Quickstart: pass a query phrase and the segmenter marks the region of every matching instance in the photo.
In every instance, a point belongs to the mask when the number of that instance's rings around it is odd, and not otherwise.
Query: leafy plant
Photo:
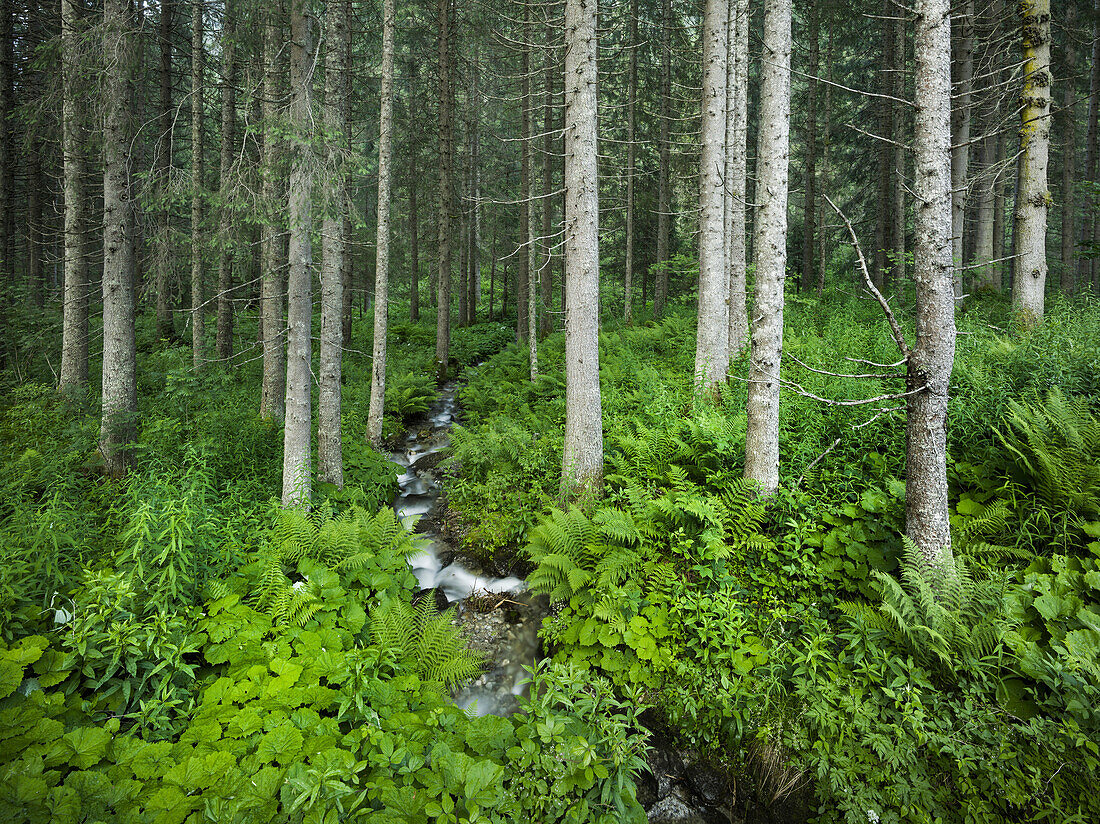
[[[451,688],[481,672],[484,661],[482,657],[466,647],[464,639],[452,623],[453,613],[449,611],[439,614],[431,597],[423,597],[415,606],[401,599],[386,598],[370,612],[371,637],[384,653],[392,655],[401,666],[414,672],[425,680]]]
[[[388,378],[385,395],[385,410],[386,414],[405,419],[426,413],[438,398],[431,377],[423,374],[399,373]]]
[[[901,566],[901,583],[891,576],[876,570],[870,571],[879,589],[882,601],[877,609],[863,603],[841,602],[837,606],[858,624],[884,632],[921,662],[936,664],[944,671],[951,673],[973,669],[982,658],[993,653],[1010,625],[1004,605],[1005,580],[995,578],[974,578],[963,557],[953,558],[946,547],[940,557],[932,561],[923,558],[915,544],[906,535],[903,539],[906,556]]]

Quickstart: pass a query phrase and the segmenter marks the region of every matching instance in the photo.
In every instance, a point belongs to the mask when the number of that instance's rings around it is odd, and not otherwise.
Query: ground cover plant
[[[501,568],[519,569],[556,604],[542,631],[548,658],[536,667],[532,702],[514,718],[471,718],[449,703],[448,686],[480,668],[448,621],[420,600],[404,558],[415,545],[388,508],[398,470],[362,438],[364,365],[348,363],[344,490],[319,486],[311,513],[277,507],[279,431],[248,416],[258,378],[249,365],[192,375],[183,349],[149,344],[142,375],[149,385],[134,469],[121,481],[105,480],[95,458],[96,424],[83,404],[28,380],[6,395],[0,417],[4,453],[0,580],[0,815],[11,821],[643,821],[636,788],[649,730],[699,752],[737,778],[736,813],[752,819],[793,801],[815,822],[1091,820],[1098,815],[1092,790],[1100,761],[1100,518],[1094,493],[1100,423],[1093,387],[1100,318],[1094,307],[1057,306],[1045,327],[1010,336],[994,304],[964,314],[951,427],[952,522],[958,561],[930,583],[903,540],[904,466],[898,412],[841,409],[790,391],[782,408],[783,492],[765,505],[742,479],[745,384],[734,377],[721,397],[697,395],[691,382],[693,323],[687,311],[636,326],[606,325],[600,339],[606,451],[604,494],[581,509],[556,503],[564,420],[561,336],[553,334],[540,345],[540,377],[530,381],[526,352],[499,323],[459,330],[462,416],[445,469],[451,518],[465,551]],[[881,395],[890,385],[836,379],[811,371],[854,357],[881,361],[890,351],[888,333],[860,302],[791,302],[787,373],[809,394],[833,398]],[[393,327],[391,438],[431,401],[431,338],[426,324]]]

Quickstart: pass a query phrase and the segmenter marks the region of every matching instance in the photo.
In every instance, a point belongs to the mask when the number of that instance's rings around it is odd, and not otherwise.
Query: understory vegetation
[[[542,627],[548,658],[534,667],[532,700],[517,716],[471,718],[449,701],[449,688],[481,667],[449,620],[421,600],[405,559],[417,545],[391,512],[398,468],[364,441],[370,363],[346,357],[343,426],[346,488],[320,487],[310,513],[279,508],[281,432],[256,416],[260,364],[246,361],[192,374],[189,349],[153,339],[149,318],[139,330],[140,431],[135,466],[122,481],[105,480],[95,452],[99,420],[91,398],[61,398],[32,356],[4,377],[0,424],[0,820],[56,822],[645,821],[635,787],[651,732],[702,753],[730,775],[741,813],[793,802],[819,822],[1097,821],[1100,815],[1100,379],[1100,306],[1056,304],[1035,331],[1012,333],[1007,304],[989,297],[961,313],[948,433],[955,562],[928,567],[904,540],[904,413],[891,401],[848,407],[820,402],[895,394],[902,384],[831,376],[848,357],[885,364],[896,360],[889,331],[871,304],[853,299],[804,300],[791,294],[787,308],[784,377],[798,386],[782,396],[780,495],[765,506],[742,479],[746,361],[740,360],[721,399],[698,396],[692,383],[695,334],[691,310],[625,328],[605,323],[600,342],[606,463],[604,495],[583,509],[558,507],[564,416],[563,340],[560,332],[539,343],[539,380],[529,381],[527,353],[500,322],[455,330],[451,353],[461,371],[462,424],[453,430],[446,496],[461,549],[500,571],[519,571],[556,605]],[[434,322],[391,326],[385,435],[391,439],[433,403]],[[366,321],[358,321],[355,342],[370,338]]]

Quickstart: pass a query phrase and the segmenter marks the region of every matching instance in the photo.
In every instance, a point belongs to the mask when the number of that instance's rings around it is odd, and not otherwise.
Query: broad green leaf
[[[87,769],[101,761],[111,737],[106,731],[98,727],[82,727],[73,730],[63,736],[63,740],[67,743],[72,750],[72,763],[80,769]]]

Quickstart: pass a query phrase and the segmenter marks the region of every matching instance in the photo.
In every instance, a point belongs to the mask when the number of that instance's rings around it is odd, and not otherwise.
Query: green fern
[[[452,611],[439,614],[430,598],[422,598],[416,606],[399,599],[387,599],[370,611],[371,632],[373,640],[385,652],[392,654],[396,662],[416,673],[423,680],[442,685],[448,689],[482,672],[484,658],[466,646],[460,632],[452,624]]]
[[[1012,402],[998,438],[1010,454],[1014,462],[1036,491],[1041,501],[1054,511],[1087,520],[1100,516],[1100,418],[1092,412],[1086,399],[1068,400],[1058,387],[1049,391],[1044,401],[1031,403]]]
[[[974,666],[983,658],[995,652],[1009,626],[1004,600],[1004,581],[994,577],[974,578],[964,558],[952,558],[950,549],[945,547],[938,559],[929,564],[911,539],[905,536],[903,540],[905,555],[901,568],[902,582],[878,570],[871,571],[882,599],[878,608],[863,603],[843,602],[837,605],[853,622],[866,628],[885,632],[914,655],[917,660],[934,665],[949,673]]]
[[[311,513],[296,509],[280,510],[272,527],[271,537],[261,554],[258,586],[252,595],[256,608],[269,614],[276,623],[303,625],[324,605],[319,596],[322,587],[319,578],[339,572],[356,573],[383,557],[403,558],[415,551],[411,538],[398,521],[392,509],[386,507],[373,516],[358,507],[352,507],[337,518],[328,504]],[[310,568],[309,563],[314,564],[307,580],[292,581],[287,573]]]

